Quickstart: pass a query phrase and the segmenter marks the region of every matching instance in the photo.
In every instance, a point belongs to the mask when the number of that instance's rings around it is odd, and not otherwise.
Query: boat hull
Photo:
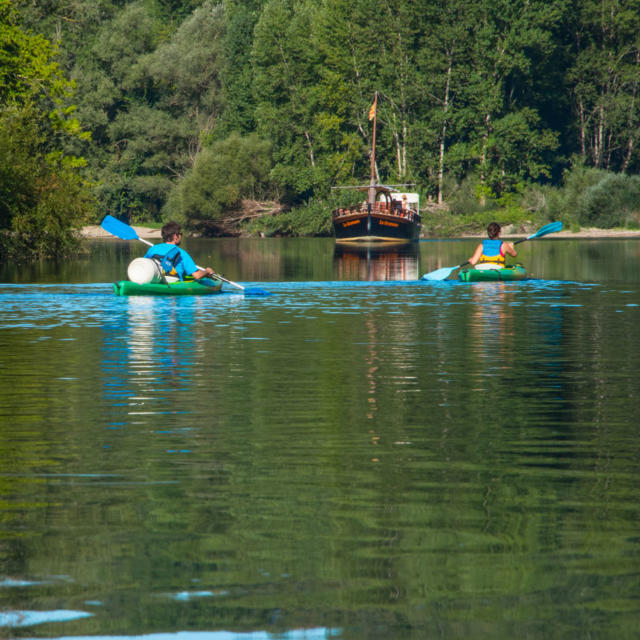
[[[115,282],[113,286],[116,295],[125,296],[132,296],[144,295],[159,296],[208,295],[220,293],[222,288],[222,281],[215,279],[206,278],[204,283],[196,280],[192,281],[185,281],[166,284],[162,283],[155,284],[138,284],[131,281],[123,281]]]
[[[347,243],[364,242],[377,243],[381,242],[392,243],[404,243],[418,240],[421,226],[420,216],[415,214],[405,217],[398,215],[390,215],[362,212],[348,215],[334,216],[333,225],[336,242]]]
[[[465,269],[459,273],[459,279],[464,282],[506,281],[516,281],[523,280],[527,274],[526,269],[521,265],[514,265],[497,269]]]

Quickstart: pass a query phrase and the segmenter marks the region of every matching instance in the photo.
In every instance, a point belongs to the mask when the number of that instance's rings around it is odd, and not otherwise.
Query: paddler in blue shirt
[[[483,268],[500,268],[505,266],[505,254],[516,257],[517,253],[512,243],[500,240],[501,227],[497,222],[493,222],[488,225],[487,230],[488,238],[478,245],[473,255],[468,261],[472,265],[488,265]]]
[[[204,277],[213,276],[215,272],[210,268],[203,269],[199,268],[189,254],[178,246],[182,239],[181,225],[171,220],[162,227],[161,232],[163,243],[150,247],[144,257],[149,258],[154,258],[160,262],[165,276],[173,276],[183,280],[189,277],[198,280]]]

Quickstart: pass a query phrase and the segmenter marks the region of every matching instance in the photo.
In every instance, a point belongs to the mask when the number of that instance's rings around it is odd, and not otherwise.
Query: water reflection
[[[103,323],[104,341],[102,366],[105,402],[111,415],[110,428],[119,429],[131,425],[153,424],[159,415],[176,415],[186,411],[176,407],[173,398],[183,396],[195,387],[194,373],[197,369],[196,363],[203,360],[203,326],[195,318],[204,313],[210,316],[213,312],[206,300],[199,298],[164,300],[159,298],[131,296],[120,301],[125,310],[116,317],[116,322],[111,317]],[[164,426],[171,427],[170,421]]]
[[[343,637],[340,629],[311,628],[307,629],[296,629],[289,631],[273,633],[264,631],[246,632],[220,631],[182,631],[174,633],[157,633],[142,635],[108,635],[74,636],[57,637],[56,640],[326,640]]]
[[[268,281],[269,298],[232,295],[177,300],[115,297],[109,285],[0,286],[0,488],[0,608],[12,637],[57,636],[127,638],[256,638],[336,635],[347,640],[421,640],[426,637],[477,637],[480,624],[486,637],[634,637],[639,589],[633,558],[638,556],[638,449],[633,411],[640,363],[640,292],[635,274],[623,286],[535,280],[520,283],[368,282],[367,255],[333,257],[334,245],[313,242],[290,246],[272,273],[291,273],[291,280]],[[392,267],[369,255],[369,269],[384,277],[399,277]],[[436,244],[423,247],[425,262],[437,258]],[[58,613],[92,615],[58,621]],[[30,619],[31,629],[15,625]]]
[[[514,302],[515,294],[513,285],[497,282],[482,286],[472,287],[470,291],[471,312],[469,325],[470,335],[470,347],[475,357],[479,362],[478,370],[483,373],[490,373],[496,368],[502,369],[511,367],[510,362],[514,356],[514,324],[513,309],[510,305]]]
[[[391,281],[413,281],[419,279],[420,246],[418,243],[409,243],[401,245],[387,246],[381,246],[377,244],[357,244],[336,244],[334,252],[334,271],[338,280]]]
[[[378,360],[375,319],[369,314],[365,322],[366,330],[368,341],[366,356],[366,373],[368,390],[367,395],[367,418],[372,420],[377,410],[376,401],[376,374],[378,370]]]
[[[135,380],[142,392],[149,393],[158,387],[158,375],[163,379],[166,391],[177,391],[189,387],[194,355],[198,349],[197,337],[194,333],[194,318],[202,301],[198,298],[182,303],[176,299],[167,303],[152,297],[134,297],[127,298],[126,324],[129,336],[127,346],[129,365],[136,376]]]
[[[23,611],[12,611],[0,613],[0,628],[5,627],[15,628],[55,622],[65,622],[89,617],[93,614],[81,611],[54,610],[56,611]]]

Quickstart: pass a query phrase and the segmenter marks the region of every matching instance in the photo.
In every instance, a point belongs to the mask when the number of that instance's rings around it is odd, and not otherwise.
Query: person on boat
[[[468,261],[473,266],[479,264],[494,267],[505,267],[505,254],[516,257],[517,253],[514,246],[511,242],[504,242],[499,238],[501,231],[501,227],[497,222],[493,222],[488,225],[487,232],[488,238],[478,245],[473,255]]]
[[[163,243],[150,247],[144,257],[155,259],[159,261],[165,276],[173,276],[183,280],[190,278],[198,280],[205,277],[213,276],[215,272],[210,268],[200,269],[189,254],[179,246],[182,239],[181,225],[171,220],[162,227],[161,232]]]

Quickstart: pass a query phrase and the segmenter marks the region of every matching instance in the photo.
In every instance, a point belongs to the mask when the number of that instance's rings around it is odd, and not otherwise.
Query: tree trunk
[[[485,114],[485,130],[482,137],[482,149],[480,159],[480,165],[481,169],[480,176],[480,182],[483,186],[486,185],[486,181],[487,177],[486,173],[487,153],[490,121],[491,117],[490,113]],[[479,202],[482,207],[486,204],[486,195],[483,189],[479,198]]]
[[[594,142],[594,167],[600,167],[603,159],[604,145],[604,122],[605,118],[604,113],[604,107],[602,102],[598,110],[598,127]]]
[[[304,133],[309,149],[309,154],[310,162],[312,167],[315,168],[315,161],[312,142],[309,134],[307,130]]]
[[[452,60],[450,55],[448,64],[443,106],[443,122],[441,134],[439,154],[438,183],[438,204],[443,204],[444,162],[445,149],[446,143],[447,123],[447,119],[449,104],[449,98],[450,84],[452,69]]]
[[[637,94],[638,83],[635,74],[633,83],[631,103],[629,109],[627,122],[628,130],[627,148],[624,160],[622,166],[622,172],[626,172],[631,161],[631,158],[634,145],[634,136],[635,128],[634,123],[636,119],[635,116],[635,105]],[[637,70],[640,62],[640,51],[636,51],[635,56],[635,64]]]
[[[586,125],[585,120],[584,105],[582,100],[578,100],[578,105],[580,125],[580,132],[581,156],[583,163],[586,161]]]

